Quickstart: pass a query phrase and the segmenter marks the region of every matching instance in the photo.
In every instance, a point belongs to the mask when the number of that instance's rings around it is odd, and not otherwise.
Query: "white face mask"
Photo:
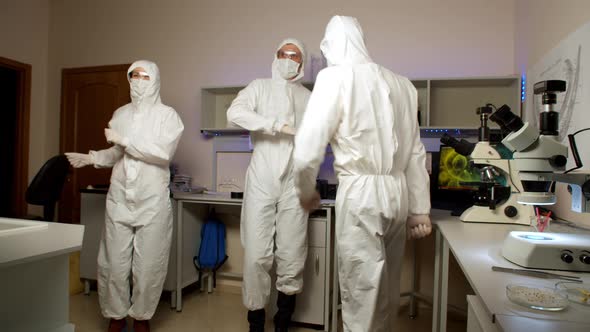
[[[282,78],[286,80],[290,80],[298,75],[298,71],[300,64],[290,59],[286,58],[287,59],[277,59],[278,64],[277,68]]]
[[[149,84],[149,80],[139,79],[131,79],[130,82],[131,92],[134,97],[142,98],[145,93]]]

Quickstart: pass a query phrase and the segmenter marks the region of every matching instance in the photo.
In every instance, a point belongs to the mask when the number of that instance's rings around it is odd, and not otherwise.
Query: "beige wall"
[[[537,62],[548,52],[558,44],[565,37],[590,20],[590,1],[584,0],[516,0],[515,13],[516,20],[515,27],[515,54],[516,72],[521,73],[529,67],[533,65]]]
[[[454,0],[442,2],[435,0],[401,1],[343,1],[339,0],[286,2],[270,0],[167,1],[145,0],[138,9],[130,2],[110,0],[99,1],[54,0],[51,4],[50,55],[48,120],[53,134],[49,142],[51,152],[57,152],[58,146],[60,72],[61,68],[127,63],[139,58],[151,59],[159,64],[162,74],[162,99],[180,113],[186,128],[175,158],[182,172],[192,175],[196,184],[211,185],[211,143],[200,136],[200,88],[213,86],[244,85],[255,78],[268,77],[275,46],[284,37],[295,36],[308,45],[309,52],[319,56],[319,45],[326,23],[333,14],[340,13],[358,17],[366,34],[368,46],[375,61],[410,77],[441,77],[509,75],[514,74],[514,0],[487,1],[483,0]]]
[[[515,36],[515,61],[517,73],[525,73],[527,69],[534,65],[546,54],[570,34],[586,23],[590,21],[590,1],[584,0],[563,0],[559,1],[543,0],[517,0],[515,8],[516,13]],[[560,184],[557,189],[558,197],[558,202],[555,209],[557,215],[568,220],[574,221],[590,227],[590,219],[587,214],[578,214],[570,211],[571,201],[570,195],[566,192],[566,185]],[[587,116],[588,121],[584,127],[590,127],[590,116]],[[583,169],[588,170],[590,165],[585,165]],[[579,140],[584,138],[580,136]]]
[[[49,116],[55,116],[47,112],[47,85],[48,52],[49,0],[28,0],[18,1],[0,1],[0,56],[13,60],[32,65],[32,77],[30,115],[30,142],[28,175],[31,180],[41,166],[50,156],[54,142],[49,142],[48,136],[55,137],[58,128],[47,122]]]

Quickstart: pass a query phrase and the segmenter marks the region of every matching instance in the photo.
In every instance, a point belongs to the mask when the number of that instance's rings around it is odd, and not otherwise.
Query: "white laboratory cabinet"
[[[81,224],[85,226],[85,230],[82,248],[80,258],[80,277],[84,282],[86,295],[90,292],[90,281],[97,280],[97,261],[99,245],[102,235],[105,220],[106,190],[81,190]],[[174,248],[176,247],[176,231],[174,227],[167,277],[164,286],[164,290],[174,292],[176,288],[176,252]],[[190,248],[184,250],[195,253],[195,246],[194,236],[190,235],[192,232],[198,234],[198,230],[190,228],[185,232],[189,238],[183,243]],[[193,274],[192,279],[196,282],[197,276],[191,263],[183,270]],[[176,212],[175,203],[173,199],[173,211]]]
[[[70,323],[69,314],[70,305],[69,284],[69,255],[81,249],[84,230],[84,226],[40,221],[29,221],[17,219],[0,218],[0,331],[21,332],[36,331],[59,332],[74,332],[75,328],[74,324]]]
[[[293,321],[319,325],[324,325],[327,318],[329,302],[324,300],[330,299],[330,265],[327,261],[330,253],[328,243],[330,235],[326,233],[330,230],[327,218],[314,217],[309,219],[308,228],[308,254],[305,267],[304,278],[304,292],[296,299],[296,310],[292,318]]]
[[[467,327],[467,331],[472,332],[500,332],[499,328],[492,322],[491,317],[487,312],[487,310],[481,300],[477,295],[467,295],[468,311]]]
[[[328,217],[325,210],[320,210],[321,215],[314,215],[310,217],[308,225],[308,250],[303,279],[303,293],[296,295],[296,306],[295,311],[292,317],[292,321],[306,324],[323,325],[325,331],[329,331],[330,307],[331,286],[333,274],[331,268],[331,255],[330,244],[334,234],[330,234],[332,229],[329,224]],[[276,304],[277,291],[274,285],[275,279],[273,274],[272,291],[269,305],[271,309],[268,315],[274,316],[277,309]]]
[[[476,114],[476,109],[488,103],[494,104],[497,108],[506,103],[515,114],[521,115],[521,79],[515,75],[505,77],[475,77],[453,78],[428,78],[411,80],[418,92],[418,105],[420,113],[420,127],[451,127],[476,128],[480,126],[479,118]],[[216,135],[244,131],[239,129],[228,129],[226,113],[233,100],[244,86],[234,86],[230,87],[214,87],[201,89],[201,131],[206,134]],[[313,90],[313,83],[303,83],[308,89]],[[496,127],[494,123],[490,123],[491,127]]]

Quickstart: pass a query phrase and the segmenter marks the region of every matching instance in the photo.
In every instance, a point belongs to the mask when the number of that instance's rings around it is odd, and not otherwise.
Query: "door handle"
[[[315,261],[316,275],[319,275],[320,264],[319,260],[319,256],[320,255],[316,254]]]

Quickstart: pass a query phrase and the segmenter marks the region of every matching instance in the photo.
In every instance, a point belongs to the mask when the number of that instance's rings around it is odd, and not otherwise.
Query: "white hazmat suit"
[[[253,152],[246,176],[244,198],[241,217],[241,240],[245,252],[243,278],[243,303],[251,311],[264,308],[268,301],[271,288],[271,279],[269,272],[275,259],[277,276],[276,289],[287,295],[301,293],[303,282],[303,269],[307,254],[307,221],[308,215],[300,206],[293,185],[292,168],[293,134],[279,132],[284,125],[294,128],[299,127],[310,93],[300,82],[304,72],[304,61],[298,74],[293,80],[284,80],[285,72],[292,72],[292,68],[283,69],[278,67],[286,62],[277,59],[275,52],[272,68],[272,79],[256,79],[240,92],[227,111],[228,124],[250,130]],[[287,44],[292,44],[298,47],[305,60],[305,52],[302,43],[294,39],[286,39],[280,44],[278,49]]]
[[[316,175],[325,153],[326,145],[330,142],[335,158],[334,167],[340,182],[336,198],[336,235],[344,328],[345,331],[368,332],[391,331],[399,300],[399,283],[406,233],[406,220],[409,214],[428,214],[430,210],[429,180],[425,165],[425,150],[420,140],[417,119],[417,92],[410,81],[372,62],[365,46],[362,30],[355,18],[335,16],[328,24],[321,49],[330,66],[319,73],[302,123],[295,139],[294,172],[296,188],[302,201],[307,201],[314,195]]]
[[[105,226],[99,249],[98,260],[98,293],[103,316],[119,320],[129,315],[137,320],[149,320],[155,312],[162,290],[167,271],[173,224],[170,197],[168,186],[170,181],[169,164],[174,154],[184,126],[174,109],[161,103],[160,95],[160,77],[158,68],[155,63],[147,61],[137,61],[129,68],[128,73],[141,66],[149,76],[149,80],[130,79],[132,103],[126,104],[115,111],[107,130],[107,139],[116,144],[109,149],[89,152],[90,162],[97,168],[113,167],[106,203]],[[131,298],[129,278],[131,273],[133,277],[133,289]]]

